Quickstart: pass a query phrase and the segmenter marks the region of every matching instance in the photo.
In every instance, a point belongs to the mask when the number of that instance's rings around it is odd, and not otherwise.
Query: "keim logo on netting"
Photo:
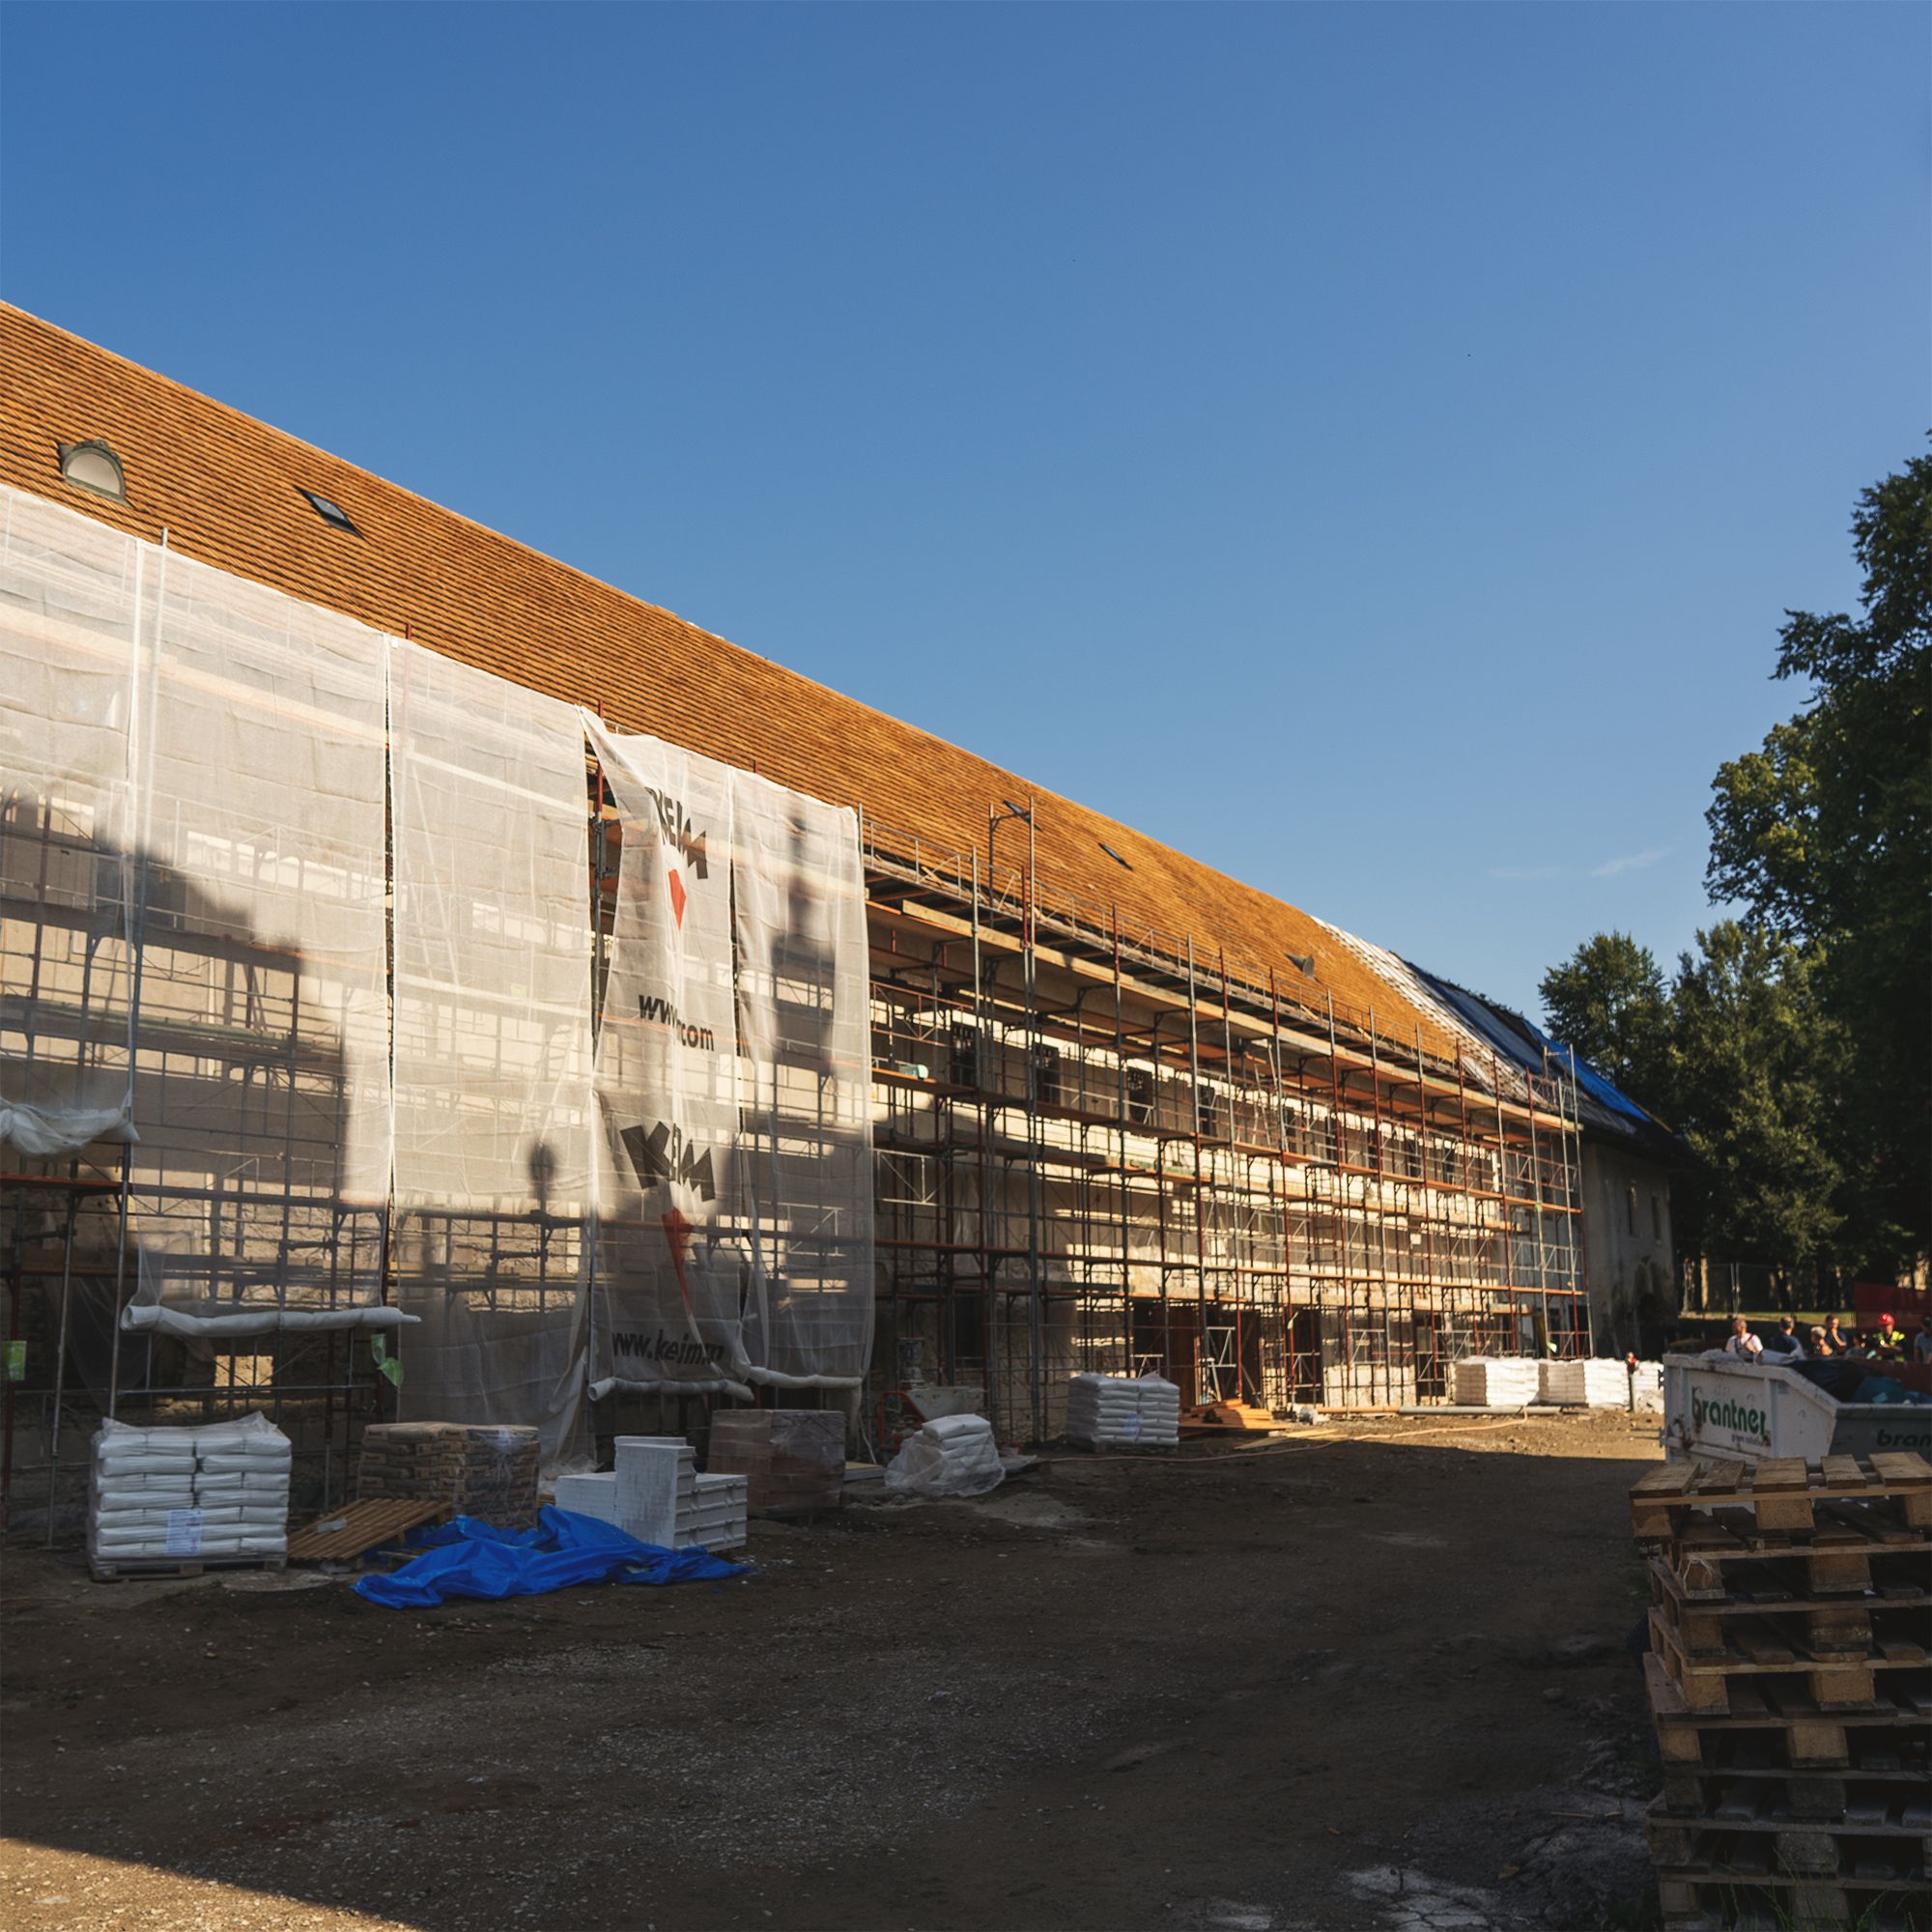
[[[680,1043],[709,1051],[716,1051],[714,1033],[711,1027],[686,1023],[678,1007],[665,997],[639,995],[638,1001],[639,1021],[649,1024],[667,1025]]]
[[[704,1342],[689,1336],[674,1336],[660,1327],[655,1333],[618,1330],[611,1333],[611,1342],[613,1355],[632,1356],[648,1362],[694,1366],[723,1361],[728,1353],[724,1344],[717,1342]]]
[[[658,1122],[647,1130],[642,1122],[623,1129],[619,1137],[641,1185],[647,1188],[670,1181],[693,1189],[702,1201],[716,1200],[713,1150],[707,1146],[700,1153],[683,1130],[674,1124]]]
[[[709,878],[706,849],[707,833],[694,833],[691,820],[682,803],[654,788],[644,787],[645,795],[651,800],[665,839],[678,851],[696,878],[702,880]]]

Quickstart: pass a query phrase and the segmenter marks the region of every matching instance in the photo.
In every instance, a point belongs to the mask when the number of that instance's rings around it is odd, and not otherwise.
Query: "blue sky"
[[[1855,607],[1847,523],[1858,491],[1922,447],[1928,398],[1928,10],[1920,6],[34,6],[0,14],[0,290],[12,300],[1469,983],[1532,1010],[1540,973],[1599,928],[1630,929],[1667,961],[1712,915],[1701,888],[1710,778],[1799,700],[1768,678],[1783,609]]]

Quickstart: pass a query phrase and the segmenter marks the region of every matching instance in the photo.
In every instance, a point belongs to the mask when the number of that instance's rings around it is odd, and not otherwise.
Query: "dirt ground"
[[[1063,1452],[977,1503],[868,1503],[814,1526],[753,1523],[750,1574],[718,1585],[614,1586],[422,1613],[381,1609],[311,1573],[231,1573],[191,1585],[93,1584],[75,1559],[14,1550],[0,1572],[6,1728],[0,1923],[9,1928],[424,1928],[426,1932],[1053,1929],[1441,1932],[1657,1923],[1639,1819],[1655,1780],[1627,1634],[1644,1601],[1623,1497],[1657,1449],[1657,1419],[1609,1414],[1547,1420],[1377,1419],[1255,1444],[1106,1460]]]

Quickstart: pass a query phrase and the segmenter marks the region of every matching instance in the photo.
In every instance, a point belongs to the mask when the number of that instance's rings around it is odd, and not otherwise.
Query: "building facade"
[[[16,310],[0,309],[10,382],[0,430],[14,662],[34,663],[38,624],[120,638],[174,667],[218,611],[229,669],[209,716],[205,781],[185,780],[174,869],[151,861],[154,826],[108,854],[46,757],[89,695],[25,683],[14,697],[15,769],[5,775],[3,1098],[27,1103],[52,1064],[76,1094],[128,1090],[141,1147],[169,1146],[172,1168],[111,1139],[40,1155],[16,1137],[6,1161],[17,1300],[56,1340],[23,1393],[53,1403],[130,1385],[126,1305],[156,1262],[139,1230],[166,1223],[187,1249],[236,1255],[270,1297],[333,1270],[376,1283],[357,1323],[225,1350],[205,1336],[144,1388],[272,1387],[333,1444],[349,1406],[384,1399],[373,1356],[408,1262],[400,1228],[441,1215],[440,1292],[463,1301],[475,1419],[538,1420],[582,1361],[588,1192],[551,1179],[404,1204],[356,1159],[348,1095],[378,1082],[398,1120],[436,1077],[433,1053],[407,1054],[394,966],[398,664],[447,663],[493,681],[462,700],[513,738],[544,722],[540,826],[503,836],[577,842],[578,908],[553,894],[540,912],[554,959],[587,958],[582,1040],[590,1039],[626,826],[590,746],[556,723],[568,706],[851,811],[865,885],[874,1196],[871,1368],[847,1404],[862,1434],[887,1427],[906,1383],[976,1385],[1007,1438],[1052,1436],[1069,1372],[1160,1370],[1191,1400],[1379,1406],[1442,1396],[1459,1354],[1603,1349],[1668,1280],[1667,1197],[1594,1131],[1588,1080],[1547,1051],[1508,1051],[1426,981],[1292,906]],[[337,737],[314,767],[314,851],[249,803],[274,682],[259,639],[299,637],[310,658],[390,652],[386,697],[347,671],[310,706]],[[555,1029],[517,1032],[502,1009],[531,997],[513,959],[463,1037],[497,1056],[474,1077],[511,1111],[583,1045],[558,993]],[[289,917],[272,935],[225,930],[213,854],[275,850]],[[1615,1187],[1637,1191],[1649,1245],[1599,1226]],[[509,920],[472,865],[465,930]],[[338,819],[375,858],[327,867]],[[587,1396],[582,1428],[609,1434],[621,1397]],[[542,1369],[494,1371],[530,1335],[544,1336]],[[164,1068],[184,1100],[164,1124],[152,1117]],[[82,569],[89,528],[124,549]],[[218,1156],[194,1138],[218,1094]]]

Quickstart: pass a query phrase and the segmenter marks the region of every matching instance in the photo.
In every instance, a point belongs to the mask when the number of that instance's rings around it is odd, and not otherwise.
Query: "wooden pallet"
[[[1926,1774],[1922,1761],[1889,1772],[1870,1772],[1849,1765],[1840,1772],[1797,1772],[1786,1769],[1711,1772],[1667,1767],[1659,1802],[1663,1811],[1677,1818],[1709,1820],[1716,1826],[1736,1826],[1775,1815],[1798,1821],[1858,1821],[1869,1819],[1902,1790],[1908,1799],[1926,1790]]]
[[[291,1561],[351,1560],[388,1542],[401,1538],[408,1529],[449,1519],[451,1505],[438,1500],[363,1498],[325,1515],[288,1539],[288,1554]]]
[[[1726,1709],[1691,1706],[1661,1657],[1654,1654],[1644,1658],[1645,1678],[1663,1766],[1711,1766],[1719,1761],[1714,1741],[1725,1730],[1750,1730],[1776,1744],[1786,1766],[1799,1770],[1842,1768],[1851,1762],[1851,1737],[1855,1731],[1862,1741],[1874,1730],[1901,1727],[1921,1740],[1932,1727],[1925,1706],[1932,1698],[1904,1673],[1887,1673],[1875,1680],[1872,1702],[1855,1710],[1827,1710],[1809,1696],[1805,1676],[1740,1676],[1727,1687]]]
[[[1265,1434],[1287,1432],[1293,1425],[1277,1422],[1270,1412],[1237,1401],[1222,1401],[1179,1409],[1178,1420],[1179,1433],[1184,1436],[1248,1432]]]
[[[1921,1765],[1886,1776],[1783,1774],[1774,1776],[1694,1776],[1670,1782],[1650,1807],[1653,1818],[1716,1830],[1775,1830],[1810,1825],[1855,1833],[1867,1831],[1903,1832],[1932,1838],[1932,1791]]]
[[[1688,1826],[1679,1821],[1651,1818],[1645,1825],[1661,1884],[1672,1878],[1690,1882],[1787,1886],[1825,1882],[1849,1883],[1896,1894],[1916,1892],[1932,1903],[1932,1877],[1928,1877],[1923,1832],[1861,1830],[1812,1824],[1759,1831]]]
[[[1932,1539],[1923,1531],[1893,1520],[1887,1501],[1861,1506],[1807,1532],[1759,1532],[1717,1518],[1687,1525],[1679,1536],[1653,1543],[1654,1552],[1678,1578],[1687,1597],[1717,1596],[1753,1587],[1744,1580],[1752,1565],[1775,1566],[1768,1574],[1783,1578],[1799,1572],[1806,1594],[1856,1594],[1872,1590],[1882,1577],[1922,1575],[1912,1567],[1932,1560]]]
[[[1926,1891],[1920,1887],[1902,1888],[1884,1881],[1845,1878],[1823,1880],[1783,1875],[1754,1877],[1691,1869],[1659,1873],[1658,1888],[1665,1932],[1923,1932],[1928,1923]]]
[[[1765,1459],[1753,1465],[1743,1461],[1692,1461],[1671,1463],[1646,1473],[1629,1492],[1633,1532],[1640,1541],[1679,1537],[1688,1521],[1719,1510],[1734,1512],[1755,1533],[1809,1531],[1822,1521],[1843,1520],[1842,1506],[1895,1499],[1894,1512],[1902,1528],[1932,1529],[1932,1465],[1916,1453],[1880,1454],[1865,1460],[1842,1455],[1808,1463],[1799,1459]]]
[[[1808,1663],[1925,1665],[1932,1661],[1924,1642],[1932,1595],[1907,1586],[1885,1598],[1828,1594],[1799,1596],[1776,1591],[1690,1599],[1667,1565],[1653,1557],[1647,1569],[1655,1608],[1670,1626],[1677,1645],[1697,1663],[1708,1667],[1741,1656],[1784,1669]]]
[[[212,1569],[247,1569],[283,1570],[287,1559],[283,1556],[208,1556],[188,1558],[136,1558],[99,1557],[89,1554],[89,1570],[95,1581],[124,1580],[132,1577],[197,1577]]]
[[[1690,1603],[1746,1601],[1771,1604],[1778,1601],[1855,1602],[1870,1593],[1878,1607],[1932,1601],[1923,1581],[1929,1573],[1925,1555],[1918,1547],[1880,1546],[1864,1542],[1853,1548],[1829,1537],[1821,1544],[1793,1550],[1746,1552],[1673,1543],[1651,1544],[1649,1559],[1669,1574],[1675,1593]],[[1848,1581],[1843,1574],[1846,1557],[1854,1557],[1856,1581]]]
[[[1772,1683],[1804,1682],[1804,1694],[1817,1709],[1833,1712],[1868,1710],[1878,1701],[1881,1678],[1893,1673],[1899,1681],[1887,1686],[1888,1700],[1932,1719],[1932,1689],[1925,1684],[1925,1655],[1915,1647],[1911,1657],[1897,1661],[1871,1653],[1852,1662],[1805,1662],[1771,1639],[1751,1650],[1733,1647],[1718,1653],[1689,1653],[1661,1610],[1654,1607],[1649,1615],[1653,1652],[1661,1657],[1688,1709],[1723,1715],[1733,1706],[1742,1686],[1749,1679],[1762,1680],[1755,1694],[1760,1700]]]

